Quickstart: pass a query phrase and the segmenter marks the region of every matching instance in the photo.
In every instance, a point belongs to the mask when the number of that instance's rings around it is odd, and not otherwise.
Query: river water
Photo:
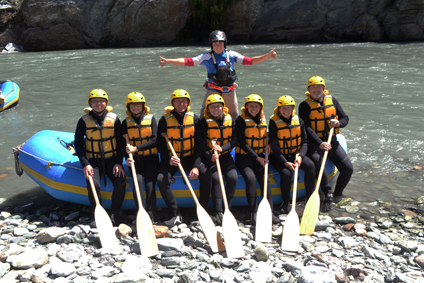
[[[246,96],[253,93],[260,94],[264,99],[267,118],[271,115],[278,97],[282,95],[292,95],[298,105],[305,99],[306,83],[311,76],[318,75],[323,77],[331,94],[338,99],[350,119],[349,125],[341,131],[346,138],[349,149],[348,153],[353,163],[355,172],[344,193],[358,201],[382,200],[402,204],[401,198],[415,198],[424,194],[423,171],[418,168],[424,167],[424,147],[423,118],[419,113],[424,110],[423,88],[424,68],[422,57],[424,53],[424,43],[351,43],[347,44],[329,44],[237,45],[228,47],[246,56],[258,56],[276,47],[278,57],[253,66],[236,65],[239,87],[237,91],[239,105],[243,105]],[[4,200],[28,198],[46,193],[25,174],[19,178],[15,173],[12,148],[23,143],[37,132],[46,129],[73,132],[87,102],[88,93],[95,88],[103,88],[109,95],[110,103],[122,121],[125,117],[125,99],[127,94],[133,91],[141,91],[145,96],[149,107],[158,120],[164,112],[163,108],[170,104],[170,95],[176,88],[184,88],[190,93],[192,100],[192,109],[198,114],[205,91],[202,86],[206,73],[204,66],[193,67],[159,66],[159,55],[168,58],[174,58],[194,56],[207,51],[207,47],[201,46],[183,47],[137,48],[129,49],[101,49],[9,54],[0,55],[1,71],[0,80],[12,80],[21,87],[20,101],[18,106],[0,113],[0,198]]]

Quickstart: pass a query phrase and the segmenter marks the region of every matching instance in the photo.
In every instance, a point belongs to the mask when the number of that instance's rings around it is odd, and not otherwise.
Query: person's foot
[[[173,217],[169,220],[168,221],[164,221],[165,226],[172,227],[176,225],[182,224],[183,220],[181,215],[178,215]]]
[[[223,215],[223,213],[222,212],[218,212],[215,217],[216,219],[216,224],[218,225],[222,225]]]
[[[119,216],[119,212],[113,212],[110,214],[110,218],[113,225],[115,227],[119,226],[121,224],[120,221]]]
[[[289,213],[288,206],[288,202],[283,202],[285,203],[281,204],[280,209],[280,213],[283,214],[287,214]]]
[[[331,190],[325,194],[325,196],[322,207],[321,206],[321,211],[324,212],[328,212],[332,209],[333,205],[333,195]]]
[[[277,224],[281,223],[281,221],[279,217],[273,213],[272,214],[272,222],[273,224]]]
[[[336,204],[339,202],[343,199],[343,195],[333,195],[333,202]]]
[[[251,213],[250,225],[252,225],[252,226],[256,225],[257,213],[258,212],[255,212]]]

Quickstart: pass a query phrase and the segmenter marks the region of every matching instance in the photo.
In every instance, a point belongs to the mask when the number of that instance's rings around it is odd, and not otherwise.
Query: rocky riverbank
[[[184,223],[169,229],[157,223],[156,227],[160,253],[155,257],[147,258],[140,255],[135,226],[135,211],[123,211],[120,216],[123,223],[116,229],[120,243],[118,251],[108,251],[101,248],[91,208],[55,201],[45,204],[34,202],[1,208],[0,219],[1,232],[0,243],[0,282],[146,282],[238,282],[402,282],[424,282],[424,196],[415,200],[409,199],[398,200],[404,205],[396,205],[376,200],[368,203],[358,203],[348,198],[344,199],[328,214],[321,214],[314,235],[300,237],[300,247],[297,253],[283,252],[280,247],[284,225],[273,225],[273,243],[265,244],[254,241],[254,227],[244,220],[249,218],[246,208],[234,208],[233,213],[236,218],[242,220],[239,225],[244,243],[245,256],[240,259],[228,259],[224,253],[213,254],[205,241],[196,217],[195,209],[183,209]],[[301,202],[297,207],[298,214],[302,214],[303,206]],[[161,216],[168,217],[166,210],[160,210]],[[283,224],[287,215],[280,215]]]

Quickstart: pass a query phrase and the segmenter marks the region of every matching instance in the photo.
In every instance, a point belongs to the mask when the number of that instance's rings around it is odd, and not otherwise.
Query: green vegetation
[[[193,14],[192,19],[194,26],[199,26],[204,27],[210,31],[218,29],[221,30],[225,30],[226,26],[226,17],[228,10],[237,0],[189,0],[190,6],[191,4]]]

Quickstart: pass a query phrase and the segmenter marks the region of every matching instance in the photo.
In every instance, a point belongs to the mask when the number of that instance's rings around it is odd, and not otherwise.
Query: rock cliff
[[[12,7],[0,9],[0,47],[11,41],[23,46],[25,50],[53,50],[83,48],[118,47],[132,47],[186,44],[206,44],[210,29],[200,28],[193,20],[193,5],[191,0],[25,0],[15,1]],[[222,29],[227,33],[230,43],[287,42],[329,42],[372,41],[415,41],[424,40],[424,1],[420,0],[286,0],[282,1],[270,0],[233,0],[223,14],[224,21]]]

